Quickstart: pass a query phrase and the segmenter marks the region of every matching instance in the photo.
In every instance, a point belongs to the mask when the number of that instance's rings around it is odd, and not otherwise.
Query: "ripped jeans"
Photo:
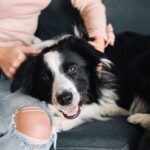
[[[7,79],[3,76],[1,74],[0,79],[0,150],[49,150],[53,143],[55,145],[57,135],[56,134],[54,130],[53,121],[50,111],[46,106],[45,102],[42,102],[38,100],[27,95],[20,91],[13,93],[10,92],[10,85],[11,81]],[[17,131],[16,125],[14,121],[14,117],[15,117],[17,111],[22,108],[26,108],[27,107],[34,108],[38,108],[42,111],[45,112],[50,120],[52,128],[51,133],[51,134],[47,140],[41,140],[33,138],[30,137],[22,133],[18,130]]]

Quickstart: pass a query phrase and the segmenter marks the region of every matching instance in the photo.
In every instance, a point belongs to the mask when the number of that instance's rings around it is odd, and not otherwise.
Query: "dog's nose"
[[[59,104],[64,105],[62,106],[68,105],[72,103],[73,96],[71,92],[66,91],[58,95],[57,96],[57,100]]]

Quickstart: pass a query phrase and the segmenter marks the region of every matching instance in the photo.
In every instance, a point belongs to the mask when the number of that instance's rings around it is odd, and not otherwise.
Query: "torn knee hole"
[[[51,134],[51,123],[49,117],[46,112],[37,107],[25,107],[20,109],[16,112],[16,113],[14,117],[14,122],[17,130],[23,134],[29,137],[38,139],[43,140],[48,140]]]

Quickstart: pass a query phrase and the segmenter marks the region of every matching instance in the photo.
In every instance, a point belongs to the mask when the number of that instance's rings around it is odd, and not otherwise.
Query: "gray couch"
[[[143,134],[143,129],[140,128],[127,123],[125,117],[117,117],[105,122],[99,121],[94,121],[86,123],[80,126],[69,131],[60,133],[58,136],[57,150],[61,150],[136,150]],[[104,0],[107,9],[107,13],[108,21],[113,24],[115,33],[120,33],[126,31],[132,31],[143,34],[150,34],[150,15],[149,11],[150,7],[150,0]],[[69,0],[54,0],[51,4],[47,9],[43,11],[40,17],[38,29],[36,34],[43,39],[47,39],[65,32],[72,32],[72,28],[71,24],[78,23],[78,13],[70,5]]]
[[[112,23],[114,27],[116,33],[118,33],[126,31],[131,31],[136,32],[142,34],[149,35],[150,33],[150,1],[148,0],[103,0],[105,4],[107,9],[107,13],[108,21]]]

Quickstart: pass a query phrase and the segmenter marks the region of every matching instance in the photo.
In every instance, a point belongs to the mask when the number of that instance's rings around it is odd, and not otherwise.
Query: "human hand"
[[[6,47],[0,48],[0,67],[8,78],[13,78],[14,75],[19,66],[26,60],[28,54],[29,55],[36,55],[40,53],[42,51],[38,49],[25,46],[18,46],[16,47],[8,47],[8,48]]]
[[[105,46],[105,41],[103,37],[99,36],[96,36],[92,38],[95,40],[88,42],[96,48],[94,49],[96,49],[101,52],[104,52]]]
[[[107,47],[109,45],[113,46],[115,41],[115,35],[113,31],[113,28],[111,24],[109,24],[106,29],[107,35],[107,39],[105,39],[101,36],[94,36],[93,39],[95,40],[88,42],[95,47],[95,48],[101,52],[104,52],[105,51],[105,47]]]

